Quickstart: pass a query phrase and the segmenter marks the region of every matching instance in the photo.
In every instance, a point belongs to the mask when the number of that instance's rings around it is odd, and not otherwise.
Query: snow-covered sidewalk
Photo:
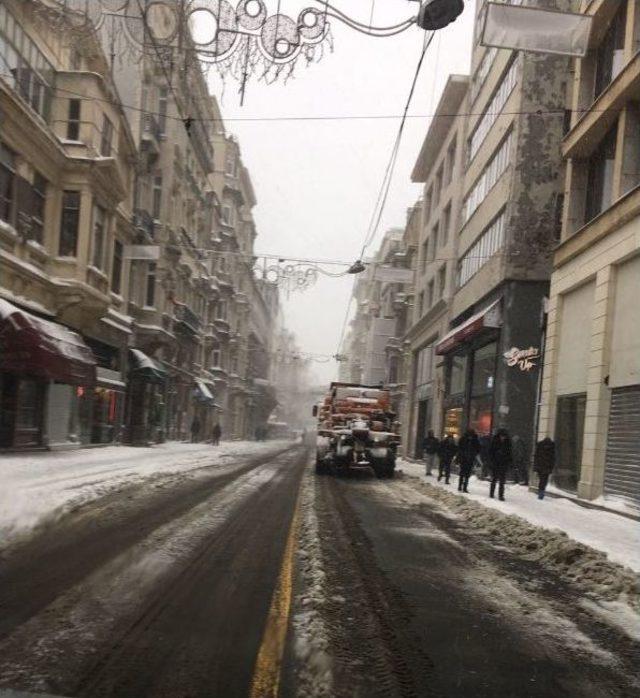
[[[279,450],[292,443],[280,441],[260,442],[239,441],[235,442],[222,442],[218,447],[201,443],[170,442],[150,447],[115,446],[60,452],[47,452],[0,456],[0,539],[3,545],[13,536],[31,529],[44,519],[55,515],[59,515],[104,495],[160,474],[187,473],[202,467],[217,466],[222,468],[244,458]]]
[[[477,503],[500,511],[506,515],[516,515],[536,526],[552,530],[561,530],[573,540],[603,552],[613,561],[628,567],[636,572],[640,572],[640,524],[632,519],[610,512],[583,507],[569,499],[548,497],[541,501],[524,486],[507,484],[504,502],[489,497],[489,483],[481,481],[474,476],[469,482],[469,493],[463,496]],[[437,481],[437,469],[435,476],[426,477],[424,464],[399,459],[397,468],[410,476],[419,478],[429,484],[457,494],[457,476],[452,475],[450,486]]]

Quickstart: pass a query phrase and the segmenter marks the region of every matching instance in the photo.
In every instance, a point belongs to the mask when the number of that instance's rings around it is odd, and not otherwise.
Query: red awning
[[[90,348],[85,344],[80,335],[57,323],[42,319],[18,308],[5,300],[0,299],[0,370],[25,374],[72,385],[93,386],[96,381],[96,361]]]
[[[455,349],[464,342],[474,337],[486,328],[496,328],[502,326],[502,320],[500,308],[500,299],[472,316],[458,326],[454,328],[440,340],[436,347],[435,351],[437,355],[444,355],[449,353]]]

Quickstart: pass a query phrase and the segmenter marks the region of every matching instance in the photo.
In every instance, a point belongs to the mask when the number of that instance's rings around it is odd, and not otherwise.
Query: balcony
[[[201,321],[197,314],[186,305],[182,304],[175,306],[174,313],[174,319],[178,328],[181,329],[191,335],[196,335],[200,332],[201,326]]]
[[[221,318],[217,318],[214,322],[215,327],[219,335],[225,338],[230,338],[230,326],[227,320]]]
[[[151,114],[144,114],[142,120],[142,130],[141,149],[156,159],[160,153],[160,145],[162,138],[162,134],[157,120],[155,116]]]
[[[152,217],[149,212],[143,209],[134,209],[132,218],[132,222],[136,229],[143,234],[150,240],[154,240],[155,230],[155,225]]]

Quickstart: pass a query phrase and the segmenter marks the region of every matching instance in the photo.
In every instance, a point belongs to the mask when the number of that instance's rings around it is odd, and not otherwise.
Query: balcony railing
[[[202,324],[200,319],[197,314],[186,305],[175,305],[174,316],[176,321],[191,333],[196,334],[200,331]]]
[[[144,114],[143,119],[143,139],[147,141],[153,141],[156,147],[159,148],[159,144],[163,134],[162,133],[158,122],[156,118],[153,114]]]
[[[132,221],[135,227],[146,234],[149,238],[154,239],[155,227],[153,219],[149,212],[143,209],[134,209]]]

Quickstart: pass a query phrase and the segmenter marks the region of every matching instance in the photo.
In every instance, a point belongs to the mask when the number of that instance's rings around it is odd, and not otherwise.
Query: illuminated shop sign
[[[526,349],[520,349],[516,347],[513,347],[503,354],[507,365],[510,367],[517,367],[522,371],[528,372],[537,366],[537,362],[540,357],[540,351],[538,348],[530,347]]]

